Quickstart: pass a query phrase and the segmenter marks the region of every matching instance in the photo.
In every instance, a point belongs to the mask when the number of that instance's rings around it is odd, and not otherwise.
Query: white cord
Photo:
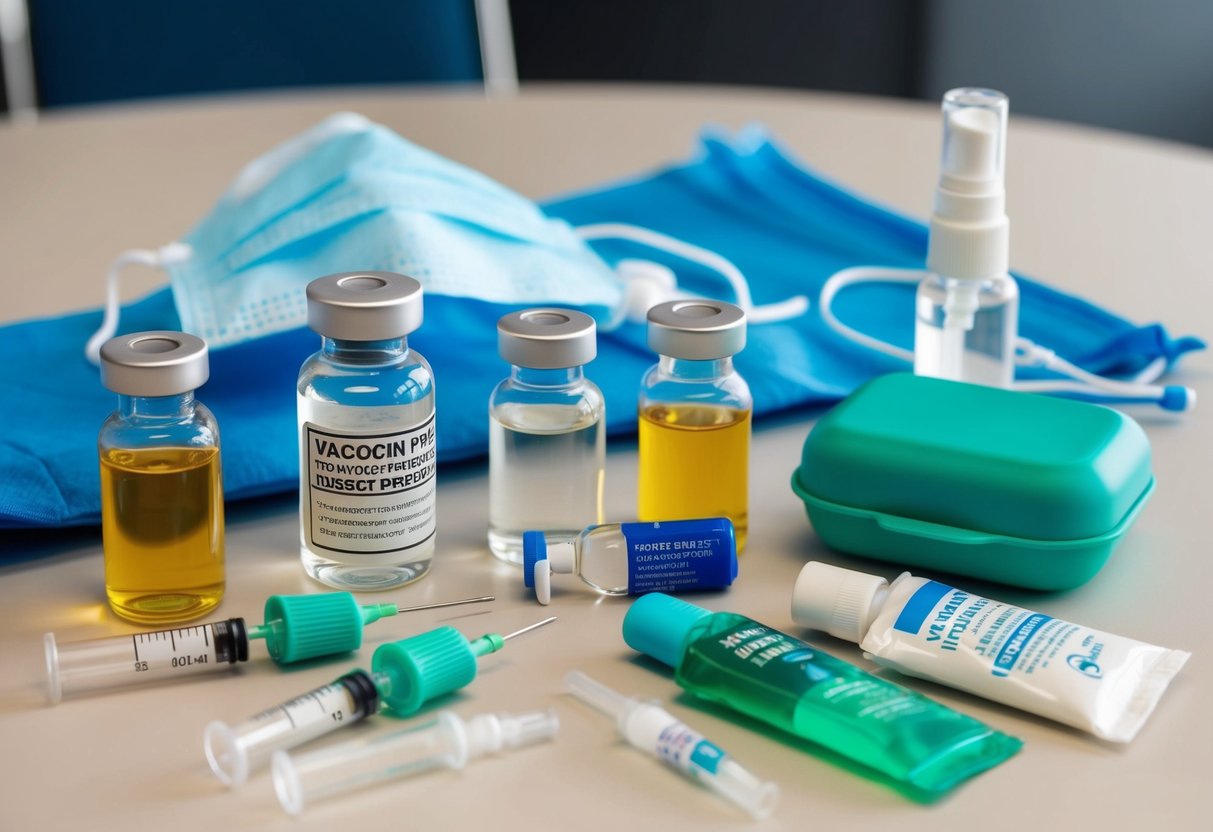
[[[809,299],[803,295],[796,295],[776,303],[754,305],[746,277],[735,264],[718,253],[644,227],[621,223],[599,223],[575,227],[574,231],[584,240],[607,239],[624,239],[663,251],[686,260],[704,265],[721,275],[730,285],[738,305],[744,310],[752,323],[763,323],[787,320],[804,314],[809,307]],[[691,296],[686,293],[669,289],[666,299]],[[624,314],[640,312],[642,316],[646,310],[624,310]],[[612,324],[621,322],[621,314]],[[654,300],[652,305],[662,301]]]
[[[846,338],[874,350],[913,364],[914,360],[913,352],[860,332],[842,323],[832,312],[833,298],[843,289],[855,283],[868,282],[919,283],[928,273],[922,270],[898,269],[860,266],[845,269],[834,274],[823,285],[818,304],[818,312],[828,326]]]
[[[102,345],[116,334],[120,312],[119,283],[121,270],[130,265],[141,265],[153,267],[161,267],[186,260],[192,255],[192,249],[187,243],[173,242],[155,250],[139,249],[129,250],[119,255],[111,264],[107,271],[106,292],[106,304],[102,322],[97,330],[90,338],[85,347],[85,358],[94,365],[99,365],[99,355]]]
[[[1152,400],[1168,410],[1192,410],[1196,405],[1196,392],[1190,388],[1152,384],[1165,372],[1168,363],[1165,357],[1157,358],[1130,379],[1122,380],[1106,378],[1089,372],[1028,339],[1020,337],[1016,342],[1016,364],[1020,366],[1039,366],[1067,377],[1059,379],[1019,380],[1013,382],[1012,389],[1024,392],[1071,393],[1097,397]],[[819,313],[826,324],[843,337],[874,350],[913,364],[914,353],[860,332],[842,323],[833,313],[832,306],[835,296],[845,287],[862,282],[918,282],[928,273],[921,270],[882,268],[861,266],[845,269],[834,274],[823,285],[818,304]]]

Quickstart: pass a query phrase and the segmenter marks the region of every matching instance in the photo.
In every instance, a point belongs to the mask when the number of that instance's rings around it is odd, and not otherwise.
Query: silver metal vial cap
[[[734,355],[744,348],[746,341],[746,320],[744,310],[727,302],[704,299],[694,299],[664,302],[653,307],[648,311],[648,343],[651,349],[662,355],[689,360],[712,360]]]
[[[194,390],[203,385],[209,377],[208,349],[205,340],[193,335],[174,331],[143,331],[114,337],[107,341],[100,349],[100,365],[102,382],[106,388],[121,395],[136,396],[162,396],[177,395]]]
[[[421,284],[411,277],[391,272],[366,271],[333,274],[310,281],[306,289],[309,327],[322,336],[343,340],[360,341],[390,340],[406,336],[419,328],[423,319],[423,292]]]
[[[596,323],[590,316],[577,311],[555,308],[533,308],[508,314],[500,318],[497,325],[499,356],[513,365],[534,369],[557,369],[582,366],[596,357]]]

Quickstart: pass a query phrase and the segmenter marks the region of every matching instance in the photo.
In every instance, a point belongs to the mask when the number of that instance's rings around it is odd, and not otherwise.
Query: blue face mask
[[[673,292],[709,295],[750,304],[751,318],[776,320],[749,330],[746,348],[735,361],[754,394],[756,414],[836,401],[876,374],[905,368],[901,361],[849,344],[792,295],[817,296],[830,274],[863,262],[917,268],[926,258],[926,230],[921,224],[887,212],[810,174],[757,132],[735,138],[708,136],[692,161],[544,206],[547,217],[565,221],[592,242],[594,266],[575,265],[591,286],[555,289],[589,299],[616,328],[600,334],[598,356],[586,371],[606,394],[608,429],[615,435],[634,432],[638,379],[657,358],[647,349],[641,309]],[[0,349],[25,360],[0,363],[0,386],[22,392],[23,408],[0,408],[0,526],[96,524],[99,504],[95,439],[98,426],[116,402],[100,385],[96,370],[80,358],[79,346],[99,324],[99,311],[0,327]],[[233,499],[292,490],[298,485],[294,387],[298,366],[317,347],[318,337],[296,327],[212,351],[210,381],[199,393],[221,422],[226,497]],[[433,365],[437,384],[439,457],[445,462],[484,454],[487,447],[486,397],[509,368],[496,357],[496,318],[527,303],[509,275],[510,289],[489,299],[427,290],[424,326],[408,339]],[[1160,325],[1140,327],[1073,297],[1021,278],[1020,330],[1093,372],[1132,374],[1203,345],[1195,339],[1171,340]],[[856,328],[908,348],[913,339],[912,286],[870,286],[838,296],[836,315]],[[304,284],[318,273],[375,265],[365,260],[321,266],[311,257],[331,245],[363,258],[367,254],[344,248],[341,228],[326,225],[324,234],[269,251],[268,260],[244,263],[245,278],[272,261],[279,272],[293,259],[321,270],[295,276]],[[122,309],[123,330],[177,328],[183,303],[176,280],[172,287]],[[237,181],[235,194],[278,194],[273,164]],[[577,248],[550,245],[555,233],[543,242],[545,263]],[[211,217],[187,239],[203,251],[202,231],[223,218]],[[327,194],[312,189],[302,211],[311,212]],[[207,262],[216,262],[220,246],[207,243]],[[331,178],[330,190],[347,180],[338,171]],[[259,227],[241,231],[249,240],[260,237]],[[212,271],[202,290],[223,276]],[[278,205],[297,204],[284,192]],[[350,219],[349,229],[361,227],[364,219]]]

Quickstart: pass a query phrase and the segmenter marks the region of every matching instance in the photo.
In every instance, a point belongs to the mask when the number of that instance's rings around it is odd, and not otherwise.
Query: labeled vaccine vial
[[[510,377],[499,383],[490,396],[489,519],[488,544],[494,556],[517,565],[523,562],[523,532],[531,530],[575,537],[585,526],[601,522],[605,460],[604,400],[600,389],[585,377],[583,367],[596,356],[596,327],[593,318],[574,310],[538,308],[507,314],[498,321],[498,348],[500,356],[512,365]]]
[[[641,520],[656,521],[724,516],[734,523],[738,551],[743,551],[748,531],[749,452],[752,399],[744,379],[734,370],[732,357],[745,346],[746,322],[742,309],[722,301],[696,299],[665,302],[648,311],[648,344],[661,358],[643,377],[639,403],[638,515]]]
[[[421,284],[407,276],[386,272],[353,272],[325,276],[307,285],[308,325],[322,337],[322,349],[304,362],[298,378],[297,395],[301,469],[300,494],[301,558],[306,574],[327,585],[350,590],[384,590],[413,581],[429,572],[434,549],[436,525],[436,465],[434,380],[427,360],[408,346],[407,336],[420,326],[423,316]]]
[[[123,619],[150,624],[178,622],[200,617],[219,605],[225,590],[224,525],[218,425],[209,410],[195,399],[195,390],[209,378],[207,343],[195,336],[174,331],[151,331],[118,336],[105,343],[100,352],[101,382],[120,397],[118,409],[102,424],[98,440],[101,476],[102,526],[106,592],[112,610]]]
[[[574,538],[549,540],[541,531],[527,531],[524,535],[524,586],[535,589],[537,601],[545,605],[550,603],[551,574],[575,574],[587,585],[601,594],[614,596],[719,589],[729,587],[738,573],[734,529],[727,517],[690,520],[601,524],[588,527]]]

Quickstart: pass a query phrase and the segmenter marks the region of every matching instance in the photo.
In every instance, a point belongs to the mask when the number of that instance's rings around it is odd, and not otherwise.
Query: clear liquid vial
[[[322,349],[304,362],[298,378],[297,395],[301,469],[300,492],[300,553],[306,574],[329,586],[350,590],[383,590],[422,578],[431,568],[436,532],[436,460],[434,379],[425,357],[408,347],[407,335],[419,328],[423,317],[421,284],[407,276],[385,272],[356,272],[326,276],[311,282],[307,289],[309,326],[322,336]]]
[[[155,331],[122,335],[108,341],[100,350],[102,379],[106,387],[120,395],[119,408],[103,423],[98,440],[101,475],[102,527],[107,598],[114,612],[124,619],[147,624],[173,623],[200,617],[219,605],[225,591],[224,525],[218,427],[213,415],[193,395],[209,376],[207,348],[203,339],[180,332]]]
[[[523,563],[523,533],[531,529],[570,537],[602,519],[603,483],[605,464],[605,405],[600,389],[585,377],[583,366],[596,356],[596,329],[593,319],[581,312],[540,307],[509,314],[498,321],[498,354],[512,365],[510,377],[497,384],[489,400],[489,548],[495,557],[514,564]]]
[[[690,300],[661,303],[648,312],[648,338],[650,347],[660,354],[660,361],[644,375],[639,402],[638,516],[641,520],[658,521],[725,516],[734,524],[738,552],[744,549],[748,531],[749,457],[752,399],[744,379],[734,370],[732,357],[745,346],[745,314],[739,307],[719,301]]]
[[[914,373],[921,375],[990,386],[1010,388],[1014,376],[1018,302],[1017,284],[1011,276],[976,281],[961,280],[931,275],[920,284],[916,296],[915,356]]]

